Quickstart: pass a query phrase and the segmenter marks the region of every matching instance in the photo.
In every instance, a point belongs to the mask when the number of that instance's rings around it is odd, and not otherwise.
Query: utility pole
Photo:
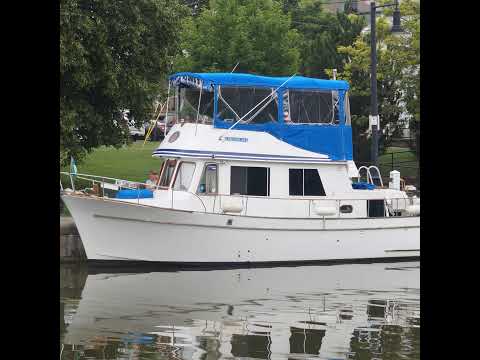
[[[403,31],[400,25],[400,12],[398,6],[398,0],[397,0],[392,4],[387,4],[376,6],[375,0],[370,2],[370,11],[371,57],[371,97],[370,110],[369,123],[371,127],[372,136],[371,141],[371,161],[373,165],[378,166],[378,133],[380,126],[380,121],[378,111],[377,88],[377,66],[376,31],[376,8],[389,7],[395,6],[395,9],[393,15],[393,25],[391,31],[393,33],[401,33]]]

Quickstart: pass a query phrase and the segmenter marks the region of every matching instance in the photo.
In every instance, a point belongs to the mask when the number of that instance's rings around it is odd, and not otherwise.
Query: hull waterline
[[[238,216],[186,211],[146,206],[93,197],[64,195],[63,199],[75,220],[89,261],[142,262],[180,263],[193,265],[253,263],[257,264],[300,263],[341,260],[411,259],[420,257],[420,217],[407,217],[348,219],[290,219]]]

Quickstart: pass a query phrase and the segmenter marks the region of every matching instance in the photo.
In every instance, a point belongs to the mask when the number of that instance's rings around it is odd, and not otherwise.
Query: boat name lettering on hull
[[[224,137],[224,140],[227,141],[242,142],[246,142],[244,143],[248,142],[248,138],[236,137]]]

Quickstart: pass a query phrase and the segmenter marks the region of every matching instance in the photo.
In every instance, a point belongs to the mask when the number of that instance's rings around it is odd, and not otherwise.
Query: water
[[[61,359],[200,359],[204,360],[225,359],[420,359],[420,345],[419,262],[361,264],[197,271],[131,272],[99,273],[76,267],[61,266],[61,337]]]

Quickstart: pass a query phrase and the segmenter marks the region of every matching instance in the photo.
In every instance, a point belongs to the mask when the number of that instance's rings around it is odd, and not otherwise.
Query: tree
[[[69,161],[70,156],[75,156],[78,161],[90,150],[101,145],[111,145],[118,146],[124,142],[129,134],[119,116],[121,110],[128,109],[137,123],[147,119],[154,99],[160,92],[165,74],[171,69],[172,57],[178,50],[179,37],[178,32],[181,19],[185,13],[185,7],[176,1],[160,0],[61,0],[60,5],[60,159],[63,165]]]
[[[299,45],[301,54],[300,72],[307,76],[326,78],[327,74],[326,69],[336,68],[342,70],[344,60],[345,56],[337,51],[338,46],[343,46],[350,45],[360,33],[366,22],[363,17],[351,13],[349,4],[346,2],[346,11],[333,14],[323,10],[323,1],[319,0],[302,0],[298,6],[292,8],[292,22],[293,26],[301,35],[301,40]]]
[[[419,2],[414,0],[404,0],[400,4],[404,34],[400,36],[396,36],[390,32],[390,25],[386,17],[391,14],[391,10],[385,10],[384,15],[377,19],[377,81],[380,122],[383,129],[388,128],[383,137],[383,142],[385,147],[389,145],[392,138],[397,137],[402,125],[399,117],[406,115],[412,123],[420,120],[419,105],[420,92],[419,81],[420,62],[419,39],[420,30],[419,19]],[[351,86],[352,108],[352,124],[357,134],[364,132],[368,127],[368,120],[370,100],[370,35],[368,31],[358,36],[352,45],[339,47],[338,51],[345,56],[344,70],[339,74],[339,78],[348,80]]]
[[[280,4],[271,0],[212,0],[208,9],[206,8],[196,17],[185,20],[182,36],[182,53],[176,58],[176,71],[221,71],[230,72],[238,62],[236,72],[247,72],[271,75],[289,75],[297,71],[299,60],[299,52],[297,48],[299,37],[296,31],[291,29],[289,16],[284,14]]]

